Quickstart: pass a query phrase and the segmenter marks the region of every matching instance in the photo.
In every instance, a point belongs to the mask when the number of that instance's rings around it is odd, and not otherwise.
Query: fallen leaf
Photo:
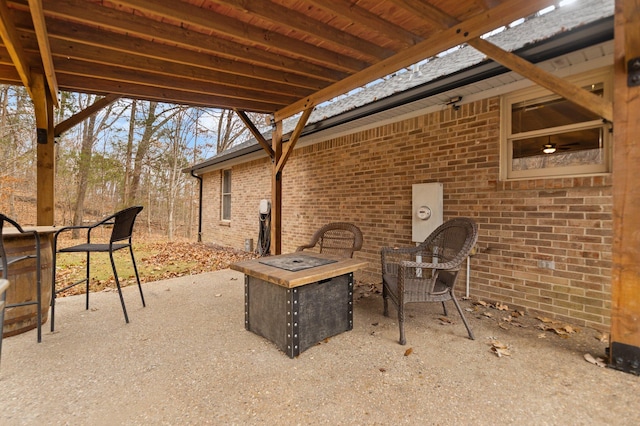
[[[404,353],[404,356],[408,356],[412,354],[413,350],[412,348],[408,348]]]
[[[508,305],[505,305],[499,302],[497,302],[496,305],[496,309],[504,311],[508,311],[509,309]]]
[[[554,321],[546,317],[537,317],[535,318],[544,323],[551,323]]]
[[[508,325],[507,325],[504,323],[499,323],[499,327],[503,329],[507,330],[509,329]]]
[[[448,324],[452,324],[452,320],[447,317],[442,316],[438,318],[440,320],[441,324],[445,325]]]
[[[485,312],[482,314],[486,317],[492,318],[493,316],[494,315],[490,312]]]
[[[485,302],[481,300],[477,300],[479,301],[474,302],[475,305],[487,306],[489,305]]]
[[[609,340],[609,335],[606,333],[604,333],[599,336],[595,338],[602,342],[608,342]]]
[[[586,361],[599,367],[606,367],[606,364],[602,358],[594,358],[591,354],[587,353],[585,355],[584,353],[584,358]]]
[[[511,356],[511,353],[506,349],[491,347],[492,351],[499,357],[506,356]]]
[[[220,297],[223,295],[221,294],[215,294],[215,297]]]
[[[508,345],[502,343],[502,342],[496,340],[492,340],[494,341],[491,341],[491,350],[499,357],[506,356],[510,356],[511,354],[509,350]]]
[[[541,333],[536,336],[540,339],[546,338],[546,334],[545,333]]]

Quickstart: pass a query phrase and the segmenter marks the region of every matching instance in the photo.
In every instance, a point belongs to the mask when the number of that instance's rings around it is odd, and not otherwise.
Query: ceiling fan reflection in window
[[[552,154],[560,151],[564,151],[576,149],[572,147],[578,147],[581,145],[580,142],[576,142],[560,143],[561,144],[551,142],[551,136],[548,136],[548,142],[542,147],[542,152],[546,154]]]

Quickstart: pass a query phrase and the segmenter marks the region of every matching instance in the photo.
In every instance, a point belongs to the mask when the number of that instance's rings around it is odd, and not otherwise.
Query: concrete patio
[[[477,339],[470,341],[453,305],[449,315],[455,324],[441,324],[439,304],[410,306],[406,327],[408,346],[399,346],[396,318],[383,318],[381,296],[374,293],[355,302],[354,330],[332,337],[291,360],[267,340],[244,330],[243,275],[229,270],[144,284],[147,307],[142,309],[136,287],[124,289],[131,324],[124,322],[117,295],[110,291],[91,295],[91,309],[85,312],[83,295],[58,299],[55,334],[50,333],[48,322],[43,328],[43,342],[37,345],[34,331],[4,339],[0,378],[0,425],[240,424],[559,424],[640,424],[640,377],[592,365],[583,359],[584,353],[602,355],[607,344],[599,341],[594,330],[584,330],[566,339],[548,332],[544,339],[535,328],[502,327],[480,312],[467,315]],[[491,338],[509,345],[510,356],[497,357],[490,349]]]

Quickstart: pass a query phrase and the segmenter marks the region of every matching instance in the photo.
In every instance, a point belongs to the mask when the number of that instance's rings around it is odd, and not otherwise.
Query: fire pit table
[[[349,258],[341,258],[319,253],[296,253],[265,257],[232,264],[231,269],[245,273],[245,328],[271,341],[291,358],[298,356],[303,351],[325,339],[353,328],[353,272],[366,266],[367,262]]]

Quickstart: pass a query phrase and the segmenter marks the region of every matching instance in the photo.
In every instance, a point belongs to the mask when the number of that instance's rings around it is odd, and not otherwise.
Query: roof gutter
[[[193,170],[191,170],[190,173],[192,177],[198,179],[199,190],[198,217],[198,227],[197,242],[202,242],[202,208],[203,202],[202,204],[203,198],[203,181],[202,177],[195,174]]]

